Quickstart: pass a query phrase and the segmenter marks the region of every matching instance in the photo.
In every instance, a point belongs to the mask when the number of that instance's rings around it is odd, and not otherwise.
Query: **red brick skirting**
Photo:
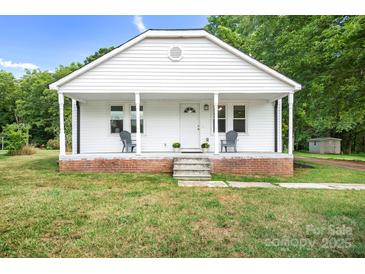
[[[59,160],[59,170],[62,172],[72,171],[91,172],[130,172],[153,173],[172,173],[173,167],[173,159],[166,158],[164,159],[98,159],[88,160],[84,159],[80,160]],[[216,159],[211,159],[211,172],[216,173],[244,175],[276,175],[293,176],[293,158],[218,158]]]
[[[108,159],[96,159],[92,160],[59,160],[59,169],[61,172],[68,171],[97,172],[130,172],[153,173],[171,173],[173,168],[173,159]]]
[[[216,173],[244,175],[274,175],[293,176],[293,158],[224,158],[222,159],[211,159],[211,167],[212,173]]]

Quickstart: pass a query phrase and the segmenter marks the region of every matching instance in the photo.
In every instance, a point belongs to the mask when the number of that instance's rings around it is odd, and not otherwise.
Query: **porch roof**
[[[135,101],[135,93],[133,92],[127,93],[123,92],[115,93],[95,93],[85,92],[77,93],[74,92],[70,93],[64,93],[64,95],[68,97],[82,102],[91,101]],[[209,93],[188,93],[184,92],[178,93],[179,92],[163,93],[159,92],[153,93],[144,93],[143,91],[140,92],[141,100],[184,100],[188,101],[209,100],[213,100],[213,92]],[[238,100],[245,100],[249,101],[253,100],[266,101],[274,101],[281,98],[286,97],[289,93],[271,93],[273,92],[263,93],[246,92],[244,93],[219,93],[219,101]]]

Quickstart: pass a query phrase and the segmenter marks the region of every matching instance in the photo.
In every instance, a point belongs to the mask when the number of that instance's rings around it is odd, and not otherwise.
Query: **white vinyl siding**
[[[153,151],[172,151],[172,143],[180,141],[180,103],[186,103],[186,101],[176,100],[149,100],[143,103],[145,133],[141,135],[142,145],[142,152]],[[123,105],[125,110],[129,109],[133,102],[89,101],[80,104],[81,116],[81,153],[106,152],[121,152],[122,146],[119,135],[110,133],[110,105]],[[246,108],[246,133],[239,133],[238,140],[238,151],[274,152],[274,108],[272,103],[262,101],[252,102],[241,102]],[[214,139],[212,123],[212,113],[213,109],[211,106],[206,112],[203,108],[204,104],[212,105],[210,101],[203,100],[195,102],[200,104],[200,135],[201,143],[208,141],[211,146],[209,150],[214,151]],[[226,107],[226,131],[233,129],[233,106],[238,104],[235,102],[222,102]],[[130,128],[130,113],[125,111],[124,119],[125,129]],[[220,139],[224,139],[225,133],[220,133]],[[132,134],[132,139],[135,139],[135,134]]]
[[[292,87],[252,65],[214,43],[204,38],[160,38],[148,38],[138,43],[65,84],[59,89],[66,93],[76,93],[81,91],[90,93],[101,92],[133,92],[138,91],[142,93],[157,92],[210,93],[214,91],[221,91],[227,93],[234,92],[283,93],[292,91]],[[183,49],[183,58],[179,61],[171,61],[168,57],[168,51],[175,43]]]

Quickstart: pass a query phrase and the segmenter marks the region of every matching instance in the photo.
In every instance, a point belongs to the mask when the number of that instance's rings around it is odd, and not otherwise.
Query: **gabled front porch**
[[[293,93],[270,93],[264,94],[242,93],[229,94],[223,93],[197,93],[191,94],[171,93],[167,94],[155,93],[116,93],[102,94],[74,93],[60,94],[60,113],[63,114],[63,102],[65,94],[73,99],[73,149],[71,154],[66,154],[61,145],[60,162],[60,171],[122,172],[173,172],[175,159],[183,158],[208,159],[212,173],[283,175],[292,175],[293,171],[292,143],[289,139],[289,153],[282,153],[281,118],[282,97],[289,96],[289,116],[292,120],[292,111]],[[238,131],[237,153],[231,150],[221,152],[221,141],[229,130]],[[131,131],[136,147],[134,152],[122,153],[122,143],[118,133],[121,129]],[[173,152],[173,142],[180,142],[183,149],[198,153]],[[210,150],[204,153],[200,151],[200,145],[205,142],[210,143]],[[289,135],[291,138],[292,124],[289,120]],[[63,119],[61,114],[61,127],[63,124]]]
[[[121,153],[123,146],[118,133],[122,130],[130,131],[136,146],[134,152],[137,156],[159,152],[169,153],[173,151],[172,144],[178,142],[185,151],[199,151],[202,143],[210,144],[209,152],[219,156],[221,152],[221,140],[225,139],[226,132],[232,130],[238,132],[237,145],[237,152],[245,152],[282,153],[282,135],[281,106],[283,97],[289,96],[289,142],[288,154],[292,155],[292,113],[293,93],[265,93],[260,94],[248,93],[194,93],[190,94],[174,93],[97,93],[93,94],[80,92],[59,93],[60,111],[60,157],[67,155],[65,149],[63,121],[63,105],[64,95],[72,98],[72,155],[84,154]]]

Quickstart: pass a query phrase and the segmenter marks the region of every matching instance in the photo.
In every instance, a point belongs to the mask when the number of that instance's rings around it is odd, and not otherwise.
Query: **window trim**
[[[133,104],[129,104],[129,118],[130,132],[132,136],[136,135],[136,131],[134,134],[132,131],[132,106],[135,106],[135,104],[131,103]],[[143,118],[139,120],[143,120],[143,132],[140,132],[141,135],[147,135],[145,134],[146,130],[145,113],[145,107],[143,103],[141,103],[140,106],[141,107],[143,108]]]
[[[225,119],[225,132],[218,132],[219,135],[225,135],[226,131],[227,133],[228,125],[228,109],[229,105],[226,103],[221,103],[223,104],[219,104],[218,107],[220,106],[224,106],[225,108],[225,116],[224,121]],[[211,112],[210,127],[211,131],[211,135],[214,135],[214,104],[211,104],[210,106]],[[218,118],[218,120],[223,120],[223,118]]]
[[[134,101],[106,101],[106,105],[105,108],[108,114],[108,125],[106,134],[109,136],[116,137],[120,138],[119,137],[119,133],[112,133],[111,130],[110,116],[111,106],[123,106],[124,115],[123,118],[123,129],[128,131],[131,132],[131,110],[130,112],[131,106],[135,105]],[[146,136],[146,120],[144,117],[144,133],[141,133],[141,136]],[[143,106],[145,112],[146,107],[146,103],[141,101],[140,107],[141,106]],[[135,140],[135,137],[136,133],[131,133],[133,139]]]
[[[238,136],[249,136],[249,112],[250,104],[246,101],[221,100],[223,101],[218,104],[221,105],[225,105],[226,107],[226,133],[220,132],[217,134],[221,137],[219,138],[224,138],[227,131],[233,130],[233,106],[237,105],[241,105],[245,106],[246,132],[238,132]],[[210,103],[210,137],[214,137],[213,124],[212,122],[214,118],[214,107],[213,103]]]
[[[242,103],[242,104],[233,103],[232,106],[232,130],[234,130],[234,121],[237,120],[244,120],[245,122],[245,131],[243,132],[236,132],[239,134],[247,134],[247,105]],[[244,118],[235,118],[234,115],[234,107],[236,106],[244,106],[244,114],[245,112]]]
[[[123,103],[115,102],[117,103],[112,103],[108,104],[108,110],[109,128],[108,126],[109,134],[112,135],[118,135],[119,137],[119,133],[113,132],[112,133],[111,120],[112,122],[111,115],[111,107],[114,106],[121,106],[123,109],[123,120],[122,118],[123,124],[123,130],[125,130],[125,119],[126,111],[125,104]]]

